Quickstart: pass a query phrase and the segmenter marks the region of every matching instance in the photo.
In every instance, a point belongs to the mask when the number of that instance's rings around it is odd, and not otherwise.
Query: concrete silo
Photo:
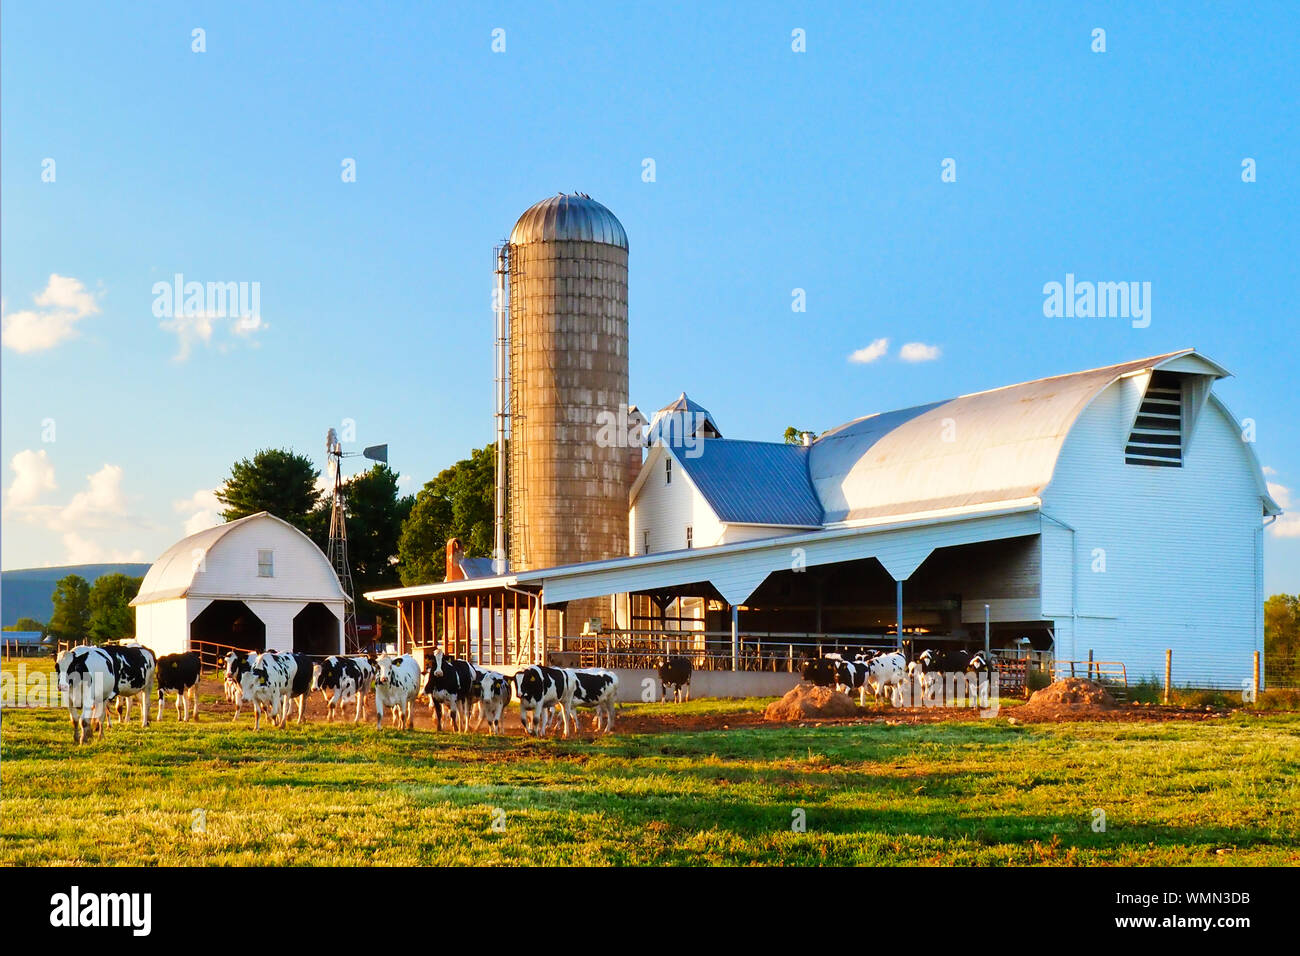
[[[597,440],[606,415],[625,421],[628,401],[628,241],[623,227],[610,210],[584,194],[559,194],[536,203],[521,215],[511,232],[508,249],[509,294],[508,357],[510,442],[508,467],[509,567],[515,571],[624,556],[628,550],[629,449],[624,441]],[[569,608],[568,621],[576,630],[582,617],[599,616],[610,625],[609,609],[598,600]]]

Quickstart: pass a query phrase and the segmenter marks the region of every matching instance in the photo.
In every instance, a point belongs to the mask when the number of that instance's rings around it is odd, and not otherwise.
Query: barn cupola
[[[1197,419],[1209,396],[1214,381],[1226,375],[1226,371],[1195,353],[1185,354],[1150,371],[1124,450],[1126,464],[1162,467],[1181,467],[1191,445]]]
[[[684,442],[692,442],[698,439],[723,438],[710,412],[705,408],[687,397],[683,391],[677,399],[656,412],[651,422],[647,441],[649,445],[659,442],[675,447],[681,447]]]

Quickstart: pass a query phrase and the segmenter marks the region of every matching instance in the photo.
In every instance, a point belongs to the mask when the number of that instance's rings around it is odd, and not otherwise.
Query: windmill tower
[[[332,478],[332,502],[327,557],[337,576],[341,587],[347,598],[345,607],[344,628],[345,648],[348,654],[361,651],[355,611],[355,596],[348,551],[345,511],[345,501],[341,465],[343,457],[354,457],[357,453],[344,453],[335,430],[332,426],[327,433],[327,468]],[[367,447],[360,453],[367,459],[387,464],[387,444]]]

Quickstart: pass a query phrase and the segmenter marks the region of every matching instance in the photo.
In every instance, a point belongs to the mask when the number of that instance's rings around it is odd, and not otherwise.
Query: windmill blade
[[[386,443],[380,445],[370,446],[362,450],[365,458],[387,464],[388,460],[388,447]]]

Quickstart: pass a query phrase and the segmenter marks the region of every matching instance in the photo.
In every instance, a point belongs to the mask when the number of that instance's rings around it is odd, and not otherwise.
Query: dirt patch
[[[1118,704],[1106,689],[1095,682],[1076,678],[1064,678],[1034,693],[1026,704],[1016,710],[1015,715],[1026,720],[1048,721],[1084,717],[1097,717],[1118,709]]]
[[[820,687],[805,683],[800,683],[779,700],[768,705],[764,713],[765,719],[771,721],[797,721],[812,718],[839,718],[857,716],[858,706],[845,694],[826,687]]]

